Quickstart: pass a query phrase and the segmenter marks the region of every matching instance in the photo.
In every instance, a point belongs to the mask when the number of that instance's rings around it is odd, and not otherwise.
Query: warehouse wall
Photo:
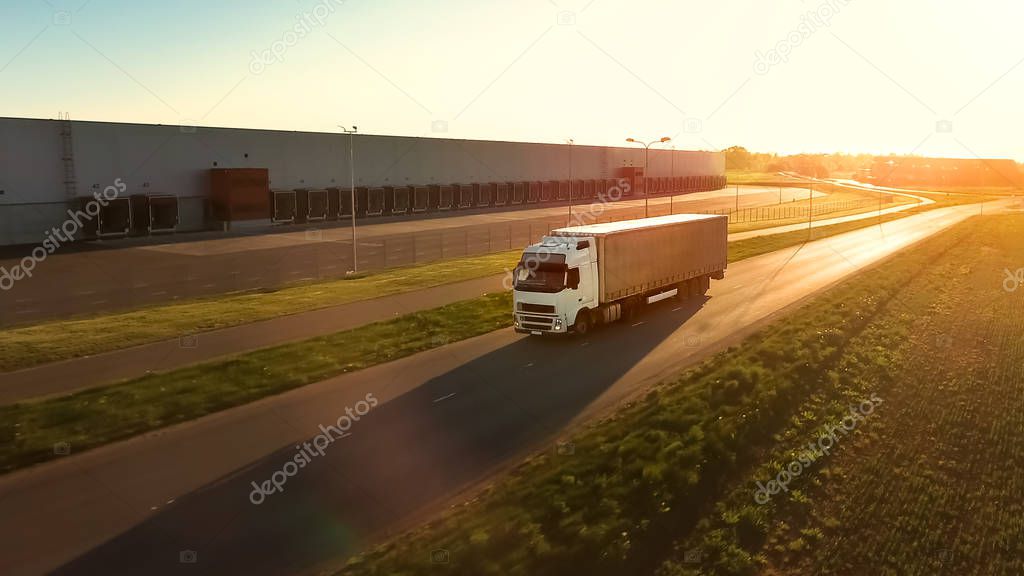
[[[147,125],[72,121],[72,130],[77,196],[88,196],[121,179],[127,186],[125,194],[178,195],[182,208],[180,230],[192,230],[204,227],[203,204],[209,193],[209,168],[268,167],[273,189],[349,185],[349,136],[342,134]],[[569,148],[564,145],[360,135],[354,137],[357,186],[377,186],[569,179]],[[0,118],[0,240],[0,244],[38,243],[44,231],[63,222],[68,200],[63,181],[61,121]],[[643,149],[573,146],[574,178],[612,178],[621,166],[643,166]],[[676,176],[724,174],[724,156],[718,153],[651,149],[649,176]]]

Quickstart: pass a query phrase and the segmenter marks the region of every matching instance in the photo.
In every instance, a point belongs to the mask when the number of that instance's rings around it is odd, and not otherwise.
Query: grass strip
[[[28,326],[5,329],[0,334],[0,372],[13,370],[175,338],[188,334],[220,329],[287,315],[499,274],[517,261],[520,250],[496,253],[383,271],[360,277],[286,287],[277,290],[240,293],[93,317],[54,321]]]
[[[346,373],[404,357],[451,342],[486,333],[510,325],[511,293],[492,294],[318,338],[274,347],[164,373],[59,397],[0,407],[0,471],[5,472],[54,458],[54,445],[66,441],[78,452],[177,423],[183,422]]]
[[[817,395],[826,395],[838,405],[889,381],[901,356],[891,343],[907,339],[912,316],[890,304],[909,286],[942,286],[952,270],[975,278],[962,265],[973,262],[978,251],[968,246],[951,259],[949,252],[965,245],[975,230],[961,224],[842,283],[736,346],[669,382],[655,387],[641,400],[580,431],[572,438],[574,453],[566,455],[554,449],[531,458],[476,499],[447,513],[442,519],[351,560],[339,573],[358,576],[463,574],[512,576],[656,574],[670,576],[704,573],[753,574],[758,566],[754,552],[727,537],[722,545],[705,549],[706,556],[697,564],[688,564],[679,546],[705,512],[716,520],[718,510],[708,510],[723,492],[723,482],[760,465],[766,447],[796,419],[811,418],[796,409]],[[756,548],[758,544],[757,518],[726,517],[727,533],[749,536],[742,544]],[[430,562],[434,550],[445,550],[450,561],[444,565]],[[936,302],[921,297],[916,304],[926,310]],[[1005,251],[992,257],[994,262],[1009,255]],[[985,278],[998,276],[999,270],[988,270]],[[997,282],[986,289],[1001,290]]]

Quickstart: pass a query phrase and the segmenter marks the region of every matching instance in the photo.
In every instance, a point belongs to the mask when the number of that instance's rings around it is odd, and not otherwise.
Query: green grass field
[[[351,560],[341,573],[352,575],[594,575],[651,574],[673,576],[704,574],[935,574],[949,566],[952,573],[1019,574],[1024,567],[1020,460],[1024,450],[1021,403],[1024,374],[1024,286],[1014,294],[1003,289],[1004,269],[1024,266],[1024,215],[977,218],[930,239],[841,284],[733,348],[648,393],[646,397],[577,432],[571,456],[553,450],[534,456],[479,496],[432,523]],[[876,395],[884,402],[829,456],[802,473],[784,494],[762,505],[754,501],[755,481],[772,479],[826,424],[839,422],[851,404]],[[436,565],[429,560],[435,550],[446,550],[450,562]]]
[[[788,423],[758,455],[757,465],[732,480],[729,492],[704,515],[693,534],[679,543],[679,550],[701,550],[706,558],[705,573],[724,574],[977,574],[1010,575],[1024,573],[1024,477],[1020,473],[1024,457],[1024,292],[1007,274],[1024,267],[1024,215],[976,218],[924,251],[934,256],[914,279],[892,297],[864,335],[850,343],[830,385],[801,403]],[[752,482],[774,477],[783,463],[793,460],[795,448],[814,438],[825,415],[841,412],[847,401],[875,393],[885,402],[835,453],[797,478],[786,493],[762,507],[751,501]],[[687,565],[677,558],[667,564],[663,574],[676,574]]]

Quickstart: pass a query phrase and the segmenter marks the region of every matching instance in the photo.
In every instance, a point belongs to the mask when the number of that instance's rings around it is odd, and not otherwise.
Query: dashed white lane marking
[[[449,394],[444,396],[433,400],[433,403],[436,404],[440,402],[444,401],[453,397],[457,394],[455,393],[451,393]]]
[[[641,325],[645,323],[641,321],[631,325],[631,327],[636,327]]]

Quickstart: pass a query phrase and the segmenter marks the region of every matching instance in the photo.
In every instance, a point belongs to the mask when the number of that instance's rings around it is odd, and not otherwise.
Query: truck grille
[[[518,309],[523,312],[544,313],[554,314],[556,308],[552,305],[545,305],[526,303],[518,303]]]
[[[541,317],[533,316],[521,315],[520,318],[522,322],[527,322],[544,324],[550,326],[554,318]]]
[[[549,332],[554,331],[554,325],[556,318],[553,316],[535,316],[531,315],[517,314],[517,318],[522,328],[527,330],[538,331],[544,331]]]

